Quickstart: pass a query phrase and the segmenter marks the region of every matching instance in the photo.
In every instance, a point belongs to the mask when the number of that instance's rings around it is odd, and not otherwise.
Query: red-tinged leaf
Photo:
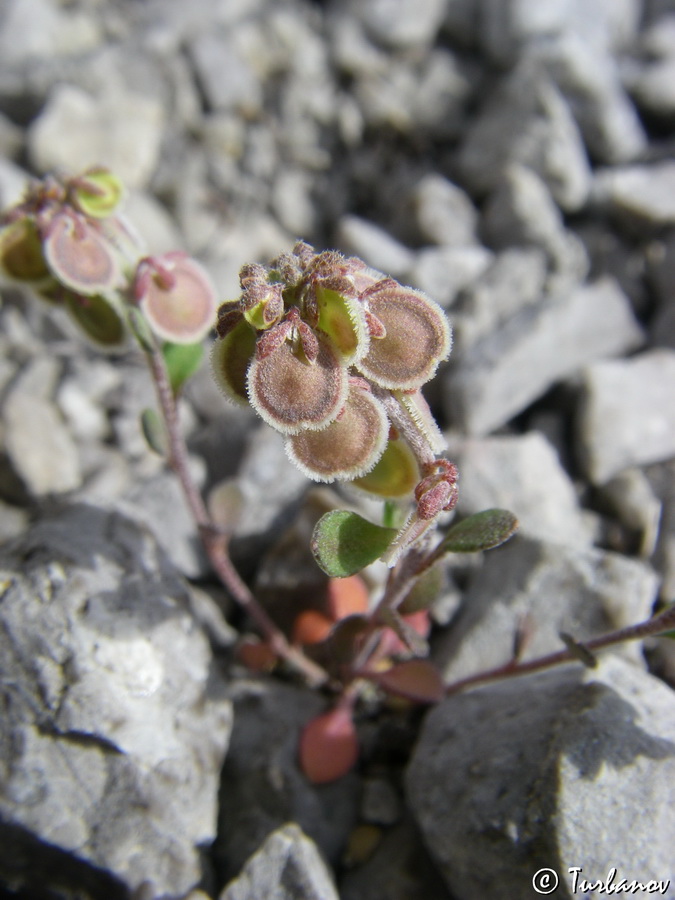
[[[322,784],[334,781],[346,774],[352,769],[358,758],[358,740],[350,711],[338,708],[313,719],[306,725],[301,735],[299,752],[301,769],[312,784]]]
[[[265,642],[253,637],[245,637],[237,648],[237,656],[240,662],[253,672],[260,673],[264,673],[272,671],[278,662],[278,658],[270,646]]]
[[[368,676],[387,692],[400,696],[419,703],[435,703],[440,701],[444,694],[444,685],[438,669],[431,662],[416,659],[400,663],[383,672],[373,674]]]
[[[369,605],[369,591],[364,581],[358,574],[341,578],[330,578],[328,584],[328,596],[327,600],[329,614],[335,622],[351,615],[367,613]]]
[[[293,625],[293,642],[297,644],[308,645],[319,643],[327,638],[333,626],[333,621],[319,611],[310,609],[302,611],[296,618]]]

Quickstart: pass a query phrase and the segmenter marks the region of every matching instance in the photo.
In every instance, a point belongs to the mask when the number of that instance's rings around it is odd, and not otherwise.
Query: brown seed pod
[[[214,325],[217,304],[215,290],[210,278],[204,268],[185,254],[177,252],[145,260],[139,265],[135,288],[140,307],[156,334],[163,339],[176,343],[191,343],[201,341]]]
[[[317,481],[351,480],[362,476],[373,468],[384,451],[389,430],[389,424],[382,404],[369,392],[352,385],[344,408],[338,418],[321,431],[304,431],[288,439],[286,443],[286,449],[290,459],[310,478]]]
[[[324,342],[319,342],[318,352],[315,361],[311,363],[294,346],[294,342],[286,340],[279,346],[262,358],[257,354],[248,371],[247,381],[249,402],[258,413],[269,425],[286,434],[295,434],[306,429],[314,430],[323,428],[336,417],[344,404],[348,381],[346,369],[340,365],[334,354]]]
[[[402,287],[390,279],[386,279],[363,293],[362,297],[368,311],[384,328],[384,336],[371,341],[369,353],[355,365],[368,378],[382,387],[392,390],[411,390],[420,387],[433,377],[439,362],[448,356],[451,345],[451,335],[449,325],[441,308],[434,302],[419,292]]]

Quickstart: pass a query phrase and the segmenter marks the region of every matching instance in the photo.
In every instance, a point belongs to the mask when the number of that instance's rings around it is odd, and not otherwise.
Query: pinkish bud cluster
[[[441,308],[426,296],[368,268],[361,260],[331,251],[317,253],[302,241],[267,267],[257,264],[244,266],[240,274],[242,293],[238,300],[225,303],[219,309],[213,361],[215,376],[229,398],[251,405],[265,421],[285,436],[287,454],[307,476],[320,482],[346,481],[387,500],[411,495],[425,473],[424,466],[434,462],[444,442],[419,389],[434,376],[439,362],[448,356],[452,342],[449,326]],[[453,502],[450,492],[434,483],[417,498],[425,510]]]
[[[142,247],[139,239],[118,211],[124,194],[120,180],[105,168],[95,168],[71,179],[59,180],[51,176],[30,186],[23,200],[4,216],[0,230],[0,276],[10,283],[26,285],[40,298],[67,311],[86,335],[100,347],[114,349],[123,344],[126,337],[126,313],[130,305],[138,305],[157,337],[176,343],[189,343],[201,340],[212,327],[216,309],[215,291],[205,271],[193,260],[181,253],[170,253],[161,257],[141,259]]]

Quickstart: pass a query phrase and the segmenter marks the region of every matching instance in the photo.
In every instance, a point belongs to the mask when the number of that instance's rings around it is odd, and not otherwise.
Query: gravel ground
[[[446,310],[455,334],[453,353],[426,392],[460,469],[460,516],[498,505],[517,513],[521,534],[503,548],[452,566],[436,615],[431,652],[450,680],[506,661],[527,620],[532,656],[559,648],[561,631],[583,638],[639,621],[675,593],[675,0],[85,0],[5,0],[0,5],[0,207],[17,201],[29,176],[108,164],[130,187],[126,212],[155,252],[183,248],[209,268],[223,300],[237,297],[239,266],[289,250],[297,239],[350,254],[435,298]],[[138,414],[155,400],[139,354],[99,355],[35,299],[7,288],[0,309],[0,513],[2,723],[0,727],[0,889],[5,897],[353,900],[462,900],[529,896],[538,869],[557,871],[556,898],[577,896],[574,879],[624,878],[675,899],[675,885],[648,887],[675,877],[675,643],[664,638],[614,652],[594,671],[575,665],[449,698],[428,714],[372,706],[358,720],[364,752],[358,769],[331,786],[311,787],[296,768],[297,729],[325,705],[322,696],[277,678],[253,678],[231,660],[240,620],[212,579],[177,487],[139,433]],[[205,370],[195,377],[180,404],[195,475],[205,492],[225,481],[243,502],[232,553],[239,568],[281,622],[300,595],[325,587],[306,549],[316,511],[341,499],[312,487],[287,461],[281,439],[247,411],[227,406]],[[374,597],[383,572],[376,565],[368,575]]]

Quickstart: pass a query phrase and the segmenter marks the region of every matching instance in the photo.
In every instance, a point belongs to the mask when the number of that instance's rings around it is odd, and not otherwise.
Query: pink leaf
[[[396,665],[382,673],[368,674],[380,687],[389,692],[420,703],[432,703],[439,702],[444,696],[444,685],[438,669],[432,664],[425,660],[411,660]]]
[[[338,708],[312,719],[305,727],[301,735],[299,752],[301,769],[312,784],[329,783],[341,777],[350,771],[357,761],[359,750],[357,737],[350,710]]]

